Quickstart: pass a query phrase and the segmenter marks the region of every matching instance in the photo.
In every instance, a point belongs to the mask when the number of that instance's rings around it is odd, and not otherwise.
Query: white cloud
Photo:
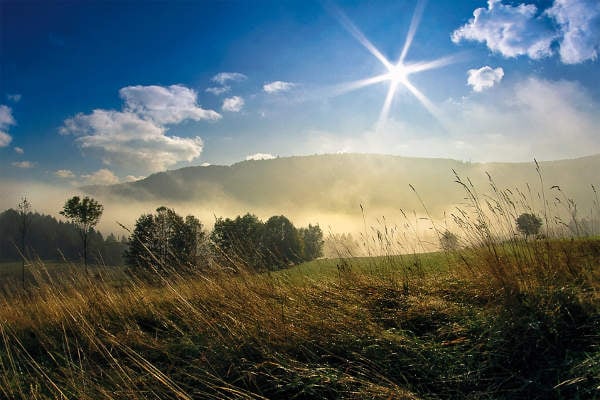
[[[58,177],[65,179],[75,178],[75,174],[70,170],[66,169],[62,169],[61,170],[57,170],[54,174]]]
[[[8,146],[11,142],[12,141],[12,137],[6,133],[2,131],[0,131],[0,148]]]
[[[20,101],[22,97],[22,95],[20,94],[7,94],[7,99],[16,103]]]
[[[545,13],[555,19],[559,25],[561,35],[559,52],[562,61],[567,64],[575,64],[583,62],[587,60],[596,60],[600,43],[600,2],[597,0],[555,0],[553,6]]]
[[[0,129],[6,130],[9,126],[17,124],[13,117],[12,114],[12,109],[9,107],[5,105],[0,105]]]
[[[11,142],[12,138],[7,131],[9,127],[16,124],[16,122],[12,115],[12,109],[5,105],[0,105],[0,147],[4,147],[8,146]]]
[[[478,69],[471,69],[467,71],[468,77],[467,83],[472,87],[475,92],[480,92],[486,89],[493,87],[497,83],[501,81],[504,75],[504,70],[500,67],[494,69],[488,66],[483,67]]]
[[[24,150],[20,147],[14,147],[14,151],[18,154],[22,154],[20,155],[24,154]]]
[[[263,90],[267,93],[271,93],[269,94],[283,92],[291,90],[295,85],[294,83],[282,81],[274,81],[263,85]]]
[[[222,117],[214,111],[201,108],[197,104],[197,93],[193,90],[181,85],[173,85],[166,87],[158,86],[154,85],[150,86],[138,86],[125,87],[119,90],[120,97],[125,101],[124,111],[135,113],[144,119],[149,119],[160,125],[171,124],[176,124],[187,119],[191,119],[196,121],[203,120],[216,120]]]
[[[126,175],[122,180],[122,182],[133,182],[144,179],[146,177],[144,176],[140,176]]]
[[[266,153],[257,153],[250,155],[246,156],[246,160],[267,160],[276,158],[274,155]]]
[[[488,0],[488,8],[477,8],[468,23],[453,32],[452,41],[457,43],[463,40],[471,40],[485,43],[489,49],[506,57],[526,55],[533,59],[538,59],[552,55],[552,46],[558,42],[561,61],[566,64],[574,64],[597,59],[600,42],[600,2],[596,0],[555,0],[552,6],[543,12],[538,12],[538,8],[533,4],[521,4],[517,6],[502,3],[502,0]]]
[[[551,45],[557,36],[548,23],[539,15],[537,7],[532,4],[522,4],[515,6],[502,4],[502,0],[488,0],[488,8],[477,8],[473,13],[473,18],[466,24],[453,32],[451,37],[453,42],[458,43],[463,40],[472,40],[485,43],[489,49],[506,57],[516,57],[522,55],[526,55],[533,59],[538,59],[552,55]]]
[[[247,79],[247,76],[241,73],[235,72],[221,72],[213,77],[211,80],[218,83],[222,85],[229,81],[238,82]]]
[[[143,173],[160,171],[181,161],[191,161],[199,156],[204,148],[201,137],[185,138],[167,135],[168,128],[164,125],[178,123],[187,119],[197,120],[221,118],[220,114],[213,111],[199,108],[196,104],[196,92],[179,85],[174,85],[169,87],[150,86],[144,87],[139,86],[123,88],[120,92],[125,101],[124,111],[119,111],[98,109],[89,114],[80,113],[64,121],[59,131],[62,135],[71,134],[76,136],[76,142],[83,150],[99,153],[105,164],[131,168]]]
[[[14,162],[11,164],[15,167],[23,169],[29,169],[34,167],[37,163],[28,161],[21,161],[19,162]]]
[[[140,170],[154,172],[162,170],[181,161],[191,161],[202,153],[203,143],[201,137],[189,138],[183,138],[165,135],[166,129],[132,113],[102,110],[95,110],[90,114],[79,114],[65,121],[64,125],[61,129],[61,133],[78,135],[76,141],[82,149],[100,150],[105,164],[136,168]]]
[[[218,96],[227,92],[230,91],[231,87],[226,85],[224,86],[222,86],[210,87],[204,90],[207,92]]]
[[[119,183],[119,178],[111,171],[107,169],[101,169],[91,174],[80,175],[85,180],[87,185],[107,185]]]
[[[243,107],[245,103],[244,99],[242,97],[238,96],[232,96],[234,97],[226,98],[223,102],[222,108],[224,111],[235,112],[239,112]]]

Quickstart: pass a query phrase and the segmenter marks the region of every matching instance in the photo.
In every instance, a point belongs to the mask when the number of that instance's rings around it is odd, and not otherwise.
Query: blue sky
[[[600,152],[600,63],[600,4],[597,0],[497,1],[317,1],[41,2],[3,0],[0,6],[0,181],[35,181],[68,186],[124,182],[163,170],[192,165],[228,164],[249,158],[344,152],[365,152],[484,161],[524,161],[578,157]],[[398,63],[412,26],[414,34],[402,63]],[[356,84],[374,76],[376,83],[369,85]]]

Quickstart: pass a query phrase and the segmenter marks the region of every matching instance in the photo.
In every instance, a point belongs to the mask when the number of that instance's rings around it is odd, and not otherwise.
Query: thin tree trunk
[[[84,263],[84,267],[87,273],[87,234],[84,233],[83,238],[83,249]]]

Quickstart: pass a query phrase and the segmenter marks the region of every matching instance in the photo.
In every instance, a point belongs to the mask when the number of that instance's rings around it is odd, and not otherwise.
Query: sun
[[[399,60],[395,64],[388,60],[368,39],[338,7],[329,7],[333,14],[345,29],[376,58],[381,62],[387,71],[383,74],[338,86],[337,93],[341,94],[374,84],[389,81],[389,88],[378,120],[377,129],[381,128],[387,120],[395,94],[400,86],[405,87],[437,120],[441,122],[440,114],[434,104],[416,87],[409,80],[410,75],[437,68],[457,62],[459,57],[453,56],[447,56],[431,61],[406,63],[405,58],[410,48],[424,9],[425,1],[419,0],[412,19]]]
[[[396,85],[405,83],[408,79],[409,71],[401,62],[399,64],[390,68],[387,75],[392,85],[396,86]]]

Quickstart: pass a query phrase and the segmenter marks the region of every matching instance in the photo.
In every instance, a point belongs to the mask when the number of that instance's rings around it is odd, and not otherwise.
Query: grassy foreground
[[[592,240],[529,242],[497,248],[498,260],[486,248],[413,256],[318,261],[276,273],[262,274],[210,272],[184,276],[170,275],[151,285],[135,278],[125,282],[106,273],[86,274],[75,268],[60,281],[44,271],[44,265],[35,266],[36,283],[25,292],[16,289],[0,298],[0,395],[5,398],[142,399],[239,398],[377,398],[394,399],[451,398],[485,399],[494,398],[600,398],[600,315],[598,284],[600,241]],[[518,272],[518,250],[551,263],[552,280],[532,268]],[[488,268],[501,268],[515,276],[506,282],[494,279]]]
[[[380,257],[321,260],[277,272],[259,274],[213,266],[212,270],[186,274],[156,274],[149,279],[125,275],[122,268],[98,268],[85,272],[78,266],[61,267],[60,274],[41,262],[27,267],[31,276],[24,290],[18,280],[4,284],[0,296],[0,397],[12,399],[405,399],[600,399],[600,238],[567,238],[566,228],[580,235],[575,204],[571,200],[549,202],[545,193],[536,195],[498,189],[491,180],[492,195],[479,195],[473,186],[457,177],[456,182],[465,189],[467,204],[451,215],[462,249],[448,252],[394,256],[407,251],[403,230],[383,225],[362,237],[369,254],[388,254]],[[541,205],[537,213],[545,218],[543,236],[525,239],[515,231],[514,222],[520,213],[533,211],[536,199]],[[594,186],[595,220],[600,220],[600,202]],[[431,232],[444,232],[432,222]],[[545,186],[538,166],[541,188]]]

